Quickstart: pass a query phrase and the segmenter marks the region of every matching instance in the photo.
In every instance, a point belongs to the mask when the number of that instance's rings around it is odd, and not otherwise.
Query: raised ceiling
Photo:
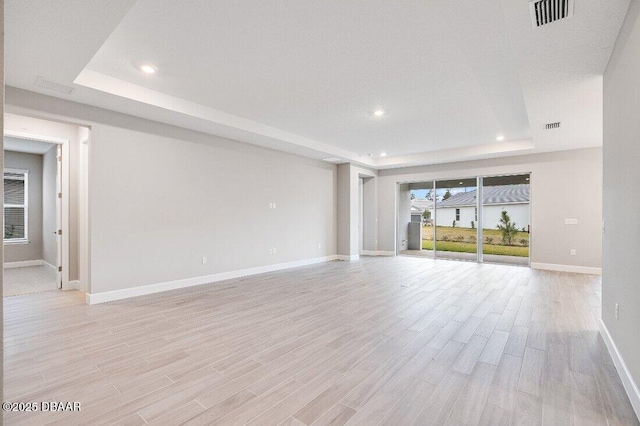
[[[377,0],[345,2],[303,0],[294,2],[222,1],[128,0],[75,2],[73,8],[64,2],[7,0],[6,15],[6,84],[21,88],[317,158],[337,157],[379,168],[599,146],[602,142],[602,76],[630,0],[576,0],[574,17],[533,29],[526,0],[395,2]],[[76,88],[70,96],[32,85],[39,75]],[[150,77],[138,69],[143,62],[154,65],[158,72]],[[544,123],[561,121],[561,129],[544,130]],[[377,108],[386,111],[382,118],[372,115]]]

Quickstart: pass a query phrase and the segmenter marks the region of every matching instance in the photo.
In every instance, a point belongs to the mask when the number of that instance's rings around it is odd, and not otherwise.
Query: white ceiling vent
[[[574,0],[532,0],[529,4],[530,11],[532,22],[534,28],[543,26],[573,16],[574,6]]]
[[[70,86],[65,85],[52,81],[40,76],[38,76],[34,84],[35,86],[65,94],[69,95],[72,94],[75,88]]]
[[[545,124],[545,129],[547,130],[556,129],[560,128],[561,122],[556,122],[552,123],[549,123]]]

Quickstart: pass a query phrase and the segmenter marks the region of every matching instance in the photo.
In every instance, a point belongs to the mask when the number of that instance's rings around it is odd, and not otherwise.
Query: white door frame
[[[58,254],[61,264],[53,266],[62,267],[60,287],[63,289],[69,289],[69,259],[70,255],[69,234],[69,201],[70,197],[69,172],[69,150],[70,141],[66,139],[34,134],[5,130],[3,136],[26,140],[31,140],[56,144],[62,147],[62,158],[59,165],[59,169],[62,175],[61,190],[62,194],[61,207],[61,215],[60,219],[62,234],[58,241]],[[42,232],[49,232],[44,230]]]
[[[364,245],[364,178],[359,177],[359,186],[358,217],[358,228],[359,232],[358,239],[358,246],[359,244],[358,253],[359,255],[363,255]]]

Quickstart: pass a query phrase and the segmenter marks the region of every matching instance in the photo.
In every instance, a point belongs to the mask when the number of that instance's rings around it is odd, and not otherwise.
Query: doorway
[[[65,227],[63,223],[68,222],[68,209],[64,209],[63,186],[63,159],[64,141],[9,133],[4,135],[4,169],[3,173],[4,195],[3,213],[5,222],[4,233],[4,260],[3,264],[4,280],[3,296],[8,297],[50,291],[63,288],[63,265],[69,261],[64,254],[63,236]]]

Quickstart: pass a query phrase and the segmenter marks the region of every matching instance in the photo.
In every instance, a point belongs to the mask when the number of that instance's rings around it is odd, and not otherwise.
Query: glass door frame
[[[483,215],[484,181],[485,178],[493,178],[528,175],[530,188],[529,191],[529,235],[531,236],[533,225],[532,205],[533,193],[531,186],[533,179],[533,172],[518,172],[514,173],[494,174],[486,174],[463,178],[426,179],[422,180],[396,182],[395,201],[396,222],[395,227],[396,239],[396,245],[395,249],[396,255],[401,255],[401,249],[398,244],[399,219],[399,197],[400,185],[426,183],[432,183],[433,193],[436,198],[433,205],[433,255],[428,258],[438,259],[437,254],[437,214],[438,210],[437,205],[437,183],[442,181],[465,180],[476,179],[476,192],[477,226],[476,230],[477,246],[477,263],[484,263],[483,248],[484,240],[483,231],[484,219]],[[533,243],[531,237],[529,237],[529,251],[527,267],[531,267],[531,261],[533,249]]]

